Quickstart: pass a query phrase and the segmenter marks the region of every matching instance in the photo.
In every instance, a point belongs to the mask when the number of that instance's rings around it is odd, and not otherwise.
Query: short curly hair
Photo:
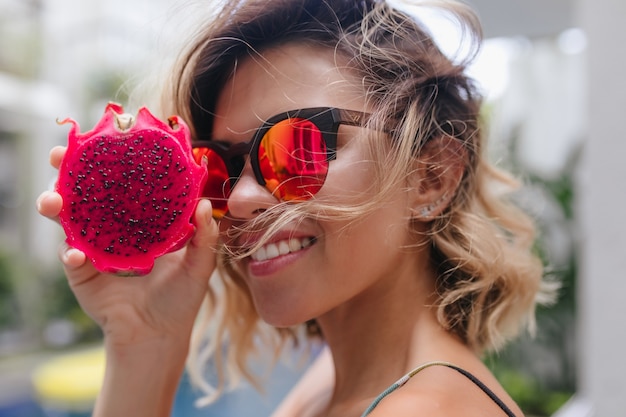
[[[533,221],[511,202],[507,195],[519,185],[514,178],[490,164],[484,155],[484,137],[481,119],[481,97],[465,70],[483,38],[477,16],[467,6],[453,1],[432,2],[454,16],[475,48],[465,59],[451,59],[440,50],[429,32],[419,20],[381,0],[238,0],[227,3],[209,24],[202,28],[180,60],[164,97],[166,112],[179,114],[189,121],[195,138],[210,137],[218,94],[231,76],[238,61],[286,43],[308,43],[333,50],[350,71],[358,75],[365,89],[367,102],[374,110],[371,123],[386,127],[392,144],[381,158],[386,178],[405,179],[414,158],[419,157],[422,146],[434,137],[446,136],[461,142],[467,154],[463,178],[448,208],[431,223],[428,235],[432,263],[438,272],[437,288],[439,299],[436,306],[440,323],[478,353],[497,348],[517,332],[522,324],[533,324],[535,306],[542,287],[543,267],[533,248],[535,230]],[[225,255],[221,266],[222,289],[209,293],[210,317],[219,322],[209,344],[198,343],[205,350],[190,357],[207,359],[208,352],[222,356],[221,344],[228,339],[230,346],[227,361],[238,373],[250,376],[245,366],[247,355],[253,350],[256,338],[263,325],[255,311],[249,291]],[[272,329],[277,346],[296,334],[295,329]],[[348,210],[335,210],[335,215],[356,216],[363,212],[352,207]],[[399,181],[378,184],[383,197],[386,187]]]

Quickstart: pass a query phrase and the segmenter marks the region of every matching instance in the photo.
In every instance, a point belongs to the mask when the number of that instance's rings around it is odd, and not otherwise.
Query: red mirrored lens
[[[213,216],[217,218],[222,218],[225,214],[227,210],[227,199],[230,194],[231,188],[229,176],[226,166],[222,158],[214,150],[204,147],[193,148],[194,159],[199,163],[205,158],[207,162],[208,178],[203,191],[203,197],[209,198],[212,204],[213,212]]]
[[[317,193],[324,183],[328,170],[327,149],[321,133],[318,127],[308,119],[294,118],[280,121],[269,129],[261,140],[258,152],[259,166],[267,188],[278,197],[283,200],[305,200]]]

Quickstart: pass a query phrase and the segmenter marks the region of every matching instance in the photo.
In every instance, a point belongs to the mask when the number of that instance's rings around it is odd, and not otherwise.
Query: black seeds
[[[152,132],[144,139],[128,135],[124,140],[103,136],[80,150],[74,161],[77,165],[80,158],[84,168],[68,170],[67,178],[73,178],[67,183],[68,191],[72,190],[75,198],[67,198],[72,212],[71,221],[75,223],[79,232],[89,242],[107,253],[131,257],[139,253],[149,253],[153,244],[167,242],[169,238],[167,230],[182,221],[182,207],[188,206],[188,202],[180,204],[190,195],[189,177],[181,173],[190,171],[182,162],[186,159],[166,143],[172,143],[172,138],[166,135],[157,138]]]

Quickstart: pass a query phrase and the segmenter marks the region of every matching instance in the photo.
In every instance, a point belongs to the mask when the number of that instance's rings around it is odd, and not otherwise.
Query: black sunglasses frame
[[[217,140],[198,140],[192,142],[193,148],[207,148],[213,151],[223,160],[229,176],[232,190],[239,178],[246,162],[245,157],[250,156],[251,165],[258,184],[266,187],[266,182],[260,169],[258,156],[260,144],[263,137],[273,126],[282,121],[296,118],[305,119],[313,123],[320,131],[327,150],[327,162],[336,159],[337,143],[337,134],[340,125],[363,126],[366,120],[371,116],[367,113],[353,110],[342,109],[331,107],[315,107],[292,110],[275,115],[265,121],[257,130],[250,141],[233,144]]]

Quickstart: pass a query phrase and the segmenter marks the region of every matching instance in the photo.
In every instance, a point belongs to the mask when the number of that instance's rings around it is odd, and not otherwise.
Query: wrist
[[[129,415],[136,417],[156,417],[161,416],[165,417],[170,415],[173,403],[184,368],[187,355],[188,341],[173,340],[169,338],[162,337],[130,344],[111,341],[105,339],[106,357],[106,370],[102,389],[96,403],[94,415],[99,417]]]
[[[139,369],[143,364],[147,370],[155,363],[158,363],[160,368],[170,368],[175,369],[184,367],[185,361],[188,353],[189,343],[188,339],[182,340],[172,337],[161,336],[149,339],[145,339],[139,342],[128,343],[110,340],[105,339],[104,343],[107,357],[107,363],[116,366],[131,366],[135,369]]]

